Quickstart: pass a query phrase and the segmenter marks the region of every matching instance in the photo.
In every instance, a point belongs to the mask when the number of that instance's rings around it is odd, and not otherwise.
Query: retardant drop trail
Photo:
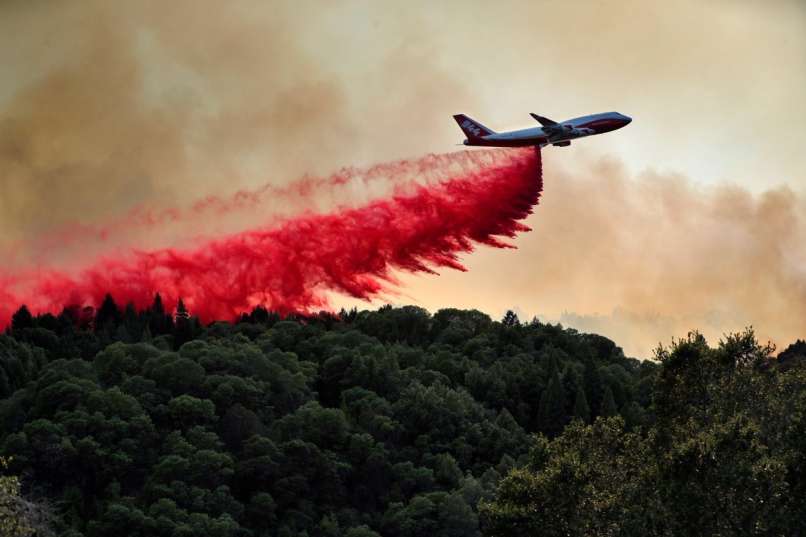
[[[290,219],[275,227],[255,229],[211,241],[194,249],[166,249],[133,252],[121,258],[104,258],[74,274],[53,270],[0,276],[0,294],[5,305],[27,304],[32,311],[58,313],[66,305],[98,305],[108,292],[120,303],[133,302],[139,309],[149,305],[157,291],[171,308],[181,296],[191,312],[203,321],[228,320],[260,303],[280,313],[305,312],[327,307],[325,291],[334,291],[365,299],[373,298],[393,282],[392,271],[432,272],[441,266],[464,270],[457,255],[471,251],[475,243],[507,248],[501,239],[529,229],[521,223],[537,202],[542,188],[540,152],[532,150],[495,150],[450,154],[387,165],[388,173],[411,173],[412,167],[427,170],[428,166],[443,166],[440,176],[451,177],[435,185],[425,186],[360,207],[322,215],[309,215]],[[0,311],[0,324],[7,326],[11,311]]]

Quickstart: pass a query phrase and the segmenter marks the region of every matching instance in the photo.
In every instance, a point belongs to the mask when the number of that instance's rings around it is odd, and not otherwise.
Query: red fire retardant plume
[[[415,272],[432,272],[441,266],[465,271],[457,256],[472,250],[475,242],[495,247],[508,247],[501,239],[529,229],[521,223],[537,202],[542,188],[540,152],[532,150],[497,150],[447,155],[418,161],[445,167],[446,180],[356,208],[323,215],[307,215],[287,220],[275,227],[255,229],[211,241],[194,249],[167,249],[134,252],[123,258],[104,258],[74,275],[52,270],[0,278],[0,294],[6,303],[27,304],[35,312],[59,312],[66,305],[99,305],[107,292],[120,304],[132,301],[139,309],[149,305],[158,291],[169,308],[181,297],[190,311],[203,321],[228,320],[260,303],[280,313],[305,312],[327,307],[325,291],[333,291],[368,300],[388,288],[394,269]],[[0,312],[0,325],[7,326],[10,311]],[[411,170],[411,160],[399,164],[401,172]],[[459,175],[449,176],[455,168]]]

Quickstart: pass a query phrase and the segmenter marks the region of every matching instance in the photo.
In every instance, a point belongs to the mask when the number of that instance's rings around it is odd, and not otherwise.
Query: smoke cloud
[[[323,19],[339,13],[338,5],[303,9],[291,2],[255,3],[208,4],[180,0],[168,6],[154,2],[118,5],[92,0],[78,4],[63,2],[7,2],[0,5],[0,56],[9,73],[0,84],[0,246],[14,249],[16,262],[40,261],[47,252],[35,247],[38,239],[65,227],[102,226],[133,213],[165,216],[165,209],[187,211],[201,198],[228,198],[234,190],[284,189],[290,177],[321,176],[343,165],[362,165],[399,157],[374,148],[370,154],[356,135],[370,116],[377,119],[392,148],[398,121],[412,120],[447,106],[448,99],[464,93],[423,50],[389,39],[386,49],[364,67],[350,69],[351,58],[342,56],[339,63],[349,66],[337,71],[322,63],[325,52],[340,36],[314,30]],[[417,72],[407,73],[406,98],[417,104],[417,111],[402,115],[401,89],[389,75],[416,63]],[[328,200],[313,196],[295,198],[294,211],[321,208]],[[246,217],[219,232],[254,227],[255,221]],[[188,235],[169,230],[175,246]],[[80,252],[60,253],[62,263]],[[390,99],[398,120],[388,115]],[[446,121],[445,133],[454,131]]]
[[[528,315],[609,336],[632,355],[649,358],[655,346],[698,329],[713,341],[730,332],[753,326],[760,338],[783,346],[806,334],[806,198],[785,187],[755,193],[731,184],[703,186],[682,175],[649,171],[633,176],[618,159],[587,156],[571,161],[560,151],[545,150],[545,188],[540,210],[526,222],[534,231],[519,238],[516,252],[480,251],[468,260],[468,274],[443,274],[437,282],[426,278],[404,278],[405,288],[418,290],[413,296],[424,307],[433,308],[450,301],[462,307],[483,307],[498,314],[513,306]],[[471,296],[464,291],[469,288],[479,290]]]
[[[761,336],[785,344],[806,335],[806,259],[803,248],[806,238],[806,200],[785,187],[754,194],[733,185],[697,187],[688,179],[670,174],[644,173],[637,180],[629,178],[620,165],[601,160],[588,173],[574,178],[562,173],[552,179],[558,201],[552,208],[547,205],[543,226],[554,224],[569,231],[567,237],[543,234],[540,246],[567,257],[566,280],[570,287],[583,286],[589,293],[579,304],[581,312],[614,312],[609,319],[567,317],[569,323],[588,329],[621,325],[614,335],[644,347],[699,328],[714,339],[726,331],[754,325]],[[557,262],[548,262],[544,270],[558,270]],[[589,199],[594,203],[572,204],[571,199]]]

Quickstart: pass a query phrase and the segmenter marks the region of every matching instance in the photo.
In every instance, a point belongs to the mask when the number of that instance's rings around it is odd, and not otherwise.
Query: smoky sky
[[[730,184],[703,186],[680,174],[647,172],[632,176],[621,161],[612,157],[583,156],[569,166],[557,152],[547,153],[544,166],[545,184],[542,201],[527,223],[534,230],[517,238],[515,252],[480,251],[467,259],[468,274],[443,273],[435,281],[419,277],[406,288],[425,288],[417,297],[430,309],[454,297],[462,306],[484,308],[497,314],[513,306],[528,320],[531,316],[607,335],[621,344],[632,356],[651,357],[654,347],[698,329],[714,342],[727,333],[753,326],[762,340],[785,345],[806,334],[806,258],[803,247],[806,236],[806,199],[785,186],[758,193]],[[497,280],[506,284],[488,284]]]
[[[208,194],[224,194],[238,188],[284,183],[307,173],[327,173],[337,166],[347,165],[360,150],[350,144],[369,115],[393,129],[395,122],[382,116],[383,104],[401,97],[396,85],[384,83],[384,74],[417,67],[408,77],[406,104],[429,107],[431,83],[439,83],[441,90],[461,94],[417,46],[393,46],[377,59],[372,79],[356,80],[357,92],[338,74],[315,58],[328,43],[317,39],[289,4],[273,3],[271,9],[261,9],[261,4],[244,2],[207,9],[195,2],[111,4],[101,2],[1,3],[3,38],[11,76],[0,89],[0,219],[4,240],[26,238],[64,223],[99,221],[142,204],[161,206],[186,205]],[[371,102],[371,111],[354,109]]]
[[[616,109],[636,119],[622,131],[546,151],[544,198],[529,222],[534,231],[517,238],[518,251],[494,252],[482,248],[464,259],[469,273],[406,278],[394,302],[416,302],[432,308],[467,305],[497,314],[508,308],[612,336],[632,354],[648,356],[653,345],[699,327],[712,338],[750,324],[780,344],[804,334],[804,193],[806,164],[800,145],[806,114],[806,9],[800,1],[746,2],[440,2],[377,3],[366,1],[308,2],[72,2],[0,2],[0,242],[6,259],[78,265],[104,249],[172,245],[192,237],[265,224],[277,212],[324,210],[336,204],[360,204],[369,196],[358,186],[329,205],[315,194],[280,199],[227,224],[209,218],[180,233],[170,222],[145,234],[119,233],[101,247],[81,240],[59,245],[53,230],[118,222],[133,210],[187,208],[207,197],[271,186],[281,188],[307,175],[322,177],[344,166],[359,166],[450,150],[463,138],[449,116],[463,112],[494,128],[529,126],[531,111],[557,119]]]

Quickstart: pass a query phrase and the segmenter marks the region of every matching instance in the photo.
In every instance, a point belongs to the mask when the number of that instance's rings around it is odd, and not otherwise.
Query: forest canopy
[[[522,322],[511,312],[498,322],[478,311],[444,309],[432,314],[414,306],[283,318],[259,307],[234,322],[203,326],[182,305],[167,313],[158,295],[151,307],[141,312],[107,298],[97,310],[66,308],[61,315],[35,315],[21,307],[0,342],[0,453],[24,500],[48,505],[53,533],[67,537],[119,535],[167,536],[301,536],[646,535],[798,535],[806,518],[805,497],[806,342],[795,343],[773,360],[773,349],[759,345],[751,331],[729,337],[712,348],[696,333],[659,350],[655,361],[631,360],[608,338],[535,321]]]

